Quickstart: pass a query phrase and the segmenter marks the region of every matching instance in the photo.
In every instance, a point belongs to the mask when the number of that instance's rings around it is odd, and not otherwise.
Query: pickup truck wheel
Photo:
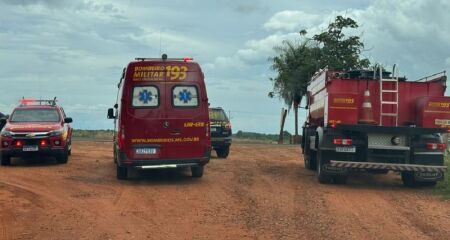
[[[217,156],[220,158],[227,158],[229,154],[229,150],[230,150],[229,146],[225,147],[216,149]]]
[[[59,164],[66,164],[68,161],[69,152],[70,151],[66,150],[64,152],[56,156],[56,159]]]
[[[192,166],[191,169],[192,177],[201,178],[203,175],[204,170],[204,166],[197,165],[199,166]]]
[[[323,165],[322,161],[321,152],[319,149],[317,152],[317,175],[319,183],[323,184],[327,184],[331,183],[332,179],[332,176],[323,171]]]
[[[11,158],[10,156],[2,155],[0,156],[1,158],[1,165],[3,166],[7,166],[11,165]]]
[[[71,142],[71,140],[68,145],[68,156],[72,155],[71,154],[72,147]]]
[[[116,173],[117,179],[122,180],[126,180],[128,177],[128,168],[126,167],[121,166],[117,165],[116,164],[117,175]]]

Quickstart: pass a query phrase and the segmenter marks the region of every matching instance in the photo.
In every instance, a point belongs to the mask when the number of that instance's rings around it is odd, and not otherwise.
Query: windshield
[[[10,119],[11,122],[57,122],[60,120],[59,115],[57,109],[45,109],[33,108],[27,109],[23,108],[25,109],[16,109],[13,113]]]
[[[209,114],[210,120],[215,121],[228,121],[228,119],[224,111],[220,109],[209,109]]]

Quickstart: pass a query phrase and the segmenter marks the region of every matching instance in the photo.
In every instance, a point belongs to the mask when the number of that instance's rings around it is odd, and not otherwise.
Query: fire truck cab
[[[114,141],[114,162],[116,163],[118,179],[126,179],[130,168],[148,169],[165,168],[190,168],[193,177],[202,177],[204,168],[210,159],[211,143],[208,110],[208,101],[206,87],[204,81],[204,75],[199,65],[190,58],[172,59],[163,54],[162,58],[139,58],[129,63],[125,69],[118,85],[118,92],[117,101],[114,108],[108,109],[108,119],[114,119],[115,128]]]

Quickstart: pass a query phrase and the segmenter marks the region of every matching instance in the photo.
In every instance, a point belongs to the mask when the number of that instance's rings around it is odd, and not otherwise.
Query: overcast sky
[[[165,52],[170,57],[192,57],[203,67],[211,106],[220,106],[231,113],[234,132],[239,130],[273,133],[279,132],[281,108],[285,106],[281,100],[268,98],[266,94],[273,89],[269,78],[276,74],[270,70],[269,57],[274,56],[273,47],[285,39],[299,40],[298,30],[307,28],[311,34],[321,31],[339,14],[354,18],[360,25],[358,32],[366,46],[363,55],[372,61],[386,65],[399,64],[401,74],[413,79],[437,72],[450,69],[450,0],[420,0],[410,1],[326,0],[279,0],[173,0],[169,1],[125,0],[93,0],[89,1],[63,0],[0,0],[0,112],[10,113],[21,97],[38,98],[52,98],[56,95],[68,115],[74,118],[73,127],[80,129],[112,129],[113,123],[106,119],[106,109],[114,105],[117,92],[117,86],[123,67],[136,57],[158,57]],[[290,112],[285,129],[293,133],[293,117]],[[300,126],[307,113],[300,111]]]

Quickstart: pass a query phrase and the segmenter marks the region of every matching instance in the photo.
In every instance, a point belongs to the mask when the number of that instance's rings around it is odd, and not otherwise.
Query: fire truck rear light
[[[61,145],[61,141],[59,140],[55,140],[54,143],[54,145],[58,146]]]
[[[336,145],[352,145],[352,139],[333,139],[333,144]]]
[[[233,128],[232,127],[231,123],[227,123],[225,126],[225,128],[229,130],[229,129]]]
[[[184,57],[186,58],[183,58],[184,63],[185,62],[191,61],[194,59],[192,58]]]
[[[427,143],[426,146],[427,149],[432,150],[445,150],[446,148],[446,144],[440,143]]]
[[[9,142],[7,141],[3,141],[2,143],[3,147],[8,147],[9,146]]]

